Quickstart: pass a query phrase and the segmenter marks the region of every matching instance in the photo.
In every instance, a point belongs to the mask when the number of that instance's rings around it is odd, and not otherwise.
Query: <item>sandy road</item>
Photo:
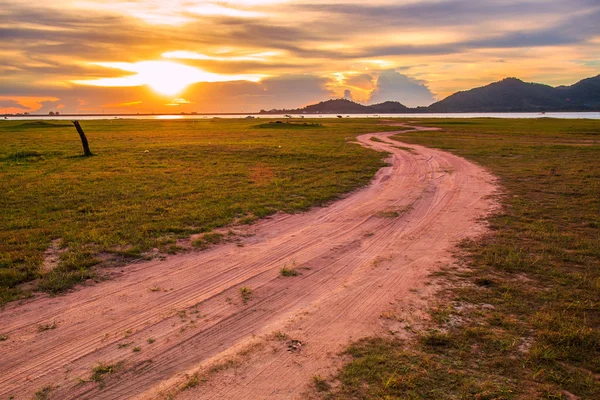
[[[55,298],[41,297],[21,305],[13,304],[0,311],[1,331],[10,338],[0,343],[0,398],[30,399],[41,388],[51,385],[50,398],[106,399],[163,398],[167,392],[207,365],[234,357],[243,363],[213,375],[207,382],[178,394],[177,399],[224,399],[297,398],[308,389],[313,376],[330,374],[341,360],[337,354],[353,339],[386,332],[401,334],[403,326],[399,318],[380,318],[383,311],[407,320],[427,292],[427,275],[451,261],[450,252],[458,240],[481,233],[485,227],[476,221],[493,206],[488,197],[495,190],[494,179],[484,169],[451,154],[414,145],[402,145],[387,139],[389,132],[363,135],[357,138],[362,145],[391,153],[390,166],[380,170],[370,185],[329,206],[298,215],[278,215],[251,226],[254,236],[243,239],[243,248],[233,243],[220,245],[203,252],[173,256],[164,261],[153,261],[126,266],[120,277]],[[86,382],[97,363],[113,364],[123,362],[120,371],[105,378],[101,389],[97,382]],[[299,351],[288,351],[286,342],[269,337],[276,330],[304,343]],[[285,265],[298,267],[299,276],[282,277],[279,270]],[[241,287],[253,289],[248,302],[241,301]],[[55,321],[57,328],[40,332],[37,326]],[[236,357],[236,353],[253,343],[258,345]],[[385,142],[371,141],[373,135]],[[412,152],[394,146],[411,147]]]

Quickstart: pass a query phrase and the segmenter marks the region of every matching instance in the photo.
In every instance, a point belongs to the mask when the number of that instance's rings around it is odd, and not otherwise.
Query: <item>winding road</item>
[[[361,145],[390,153],[389,166],[381,169],[371,184],[328,206],[297,215],[279,214],[250,226],[251,234],[239,242],[222,244],[209,249],[126,266],[118,278],[85,287],[61,297],[42,296],[21,304],[10,304],[0,311],[1,333],[9,337],[0,343],[0,398],[29,399],[46,387],[49,399],[147,399],[175,397],[179,399],[294,399],[308,391],[314,375],[329,376],[345,359],[338,354],[352,341],[374,334],[402,336],[411,322],[419,319],[434,288],[427,285],[428,275],[453,262],[451,252],[460,240],[480,234],[487,228],[479,221],[493,207],[494,177],[481,167],[446,152],[389,140],[398,131],[358,136]],[[114,373],[105,375],[100,382],[89,380],[95,365],[119,365]],[[184,391],[178,390],[195,372],[209,379]],[[298,276],[282,277],[279,271],[285,266],[296,269]],[[55,323],[55,329],[40,331],[38,326]],[[243,300],[240,288],[252,290]]]

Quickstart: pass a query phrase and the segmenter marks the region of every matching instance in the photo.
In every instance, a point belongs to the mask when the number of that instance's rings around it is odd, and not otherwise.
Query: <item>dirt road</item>
[[[55,298],[41,297],[22,305],[12,304],[0,312],[1,332],[9,337],[0,343],[0,398],[30,399],[44,387],[52,399],[129,399],[166,398],[169,393],[181,399],[296,399],[308,389],[314,375],[328,376],[343,359],[337,354],[351,341],[373,334],[402,335],[411,319],[419,318],[419,310],[431,290],[426,284],[428,274],[452,262],[450,252],[458,241],[484,231],[484,226],[476,221],[493,206],[488,197],[495,189],[493,177],[483,169],[463,159],[444,152],[413,145],[404,145],[386,138],[394,133],[363,134],[358,139],[362,145],[391,153],[390,166],[380,170],[370,185],[329,206],[298,215],[278,215],[251,226],[254,236],[203,251],[127,266],[120,277]],[[92,369],[100,363],[116,366],[114,373],[99,374],[91,381]],[[199,386],[177,392],[187,382],[194,387],[193,373],[200,373]],[[295,268],[299,275],[284,277],[279,273],[284,266]]]

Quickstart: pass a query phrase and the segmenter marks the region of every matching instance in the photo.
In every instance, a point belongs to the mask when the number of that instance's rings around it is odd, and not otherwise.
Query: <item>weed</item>
[[[299,274],[297,270],[293,267],[289,267],[285,266],[280,270],[280,275],[284,277],[289,277],[298,276]]]
[[[382,211],[375,214],[375,216],[379,218],[390,218],[390,219],[399,217],[400,215],[401,214],[397,211]]]
[[[8,155],[5,159],[7,160],[14,161],[29,161],[29,159],[35,159],[43,157],[43,154],[36,151],[19,151]]]
[[[437,331],[433,331],[421,336],[421,340],[424,345],[435,348],[436,347],[443,347],[451,345],[451,338],[448,334]]]
[[[240,362],[239,360],[235,359],[229,359],[224,361],[214,364],[208,369],[207,374],[208,375],[212,375],[225,370],[239,366]]]
[[[8,340],[8,336],[3,334],[0,334],[0,341],[4,341]]]
[[[132,351],[135,352],[141,352],[141,347],[137,346],[133,348]]]
[[[390,311],[385,311],[380,314],[380,318],[390,320],[394,320],[399,322],[403,322],[404,321],[403,318],[399,317],[394,311],[388,310]]]
[[[196,248],[205,249],[213,245],[218,244],[222,242],[225,235],[218,233],[207,233],[200,238],[194,241],[193,244]]]
[[[197,373],[189,377],[187,381],[185,382],[181,388],[181,392],[195,387],[199,385],[200,381],[199,376]]]
[[[283,332],[279,331],[276,331],[273,335],[274,339],[280,341],[285,341],[289,339],[289,336]]]
[[[42,324],[38,325],[38,332],[41,332],[49,330],[53,330],[57,328],[57,326],[56,321],[54,321],[50,324]]]
[[[315,387],[315,389],[319,392],[327,392],[331,390],[331,386],[327,380],[317,375],[316,375],[314,376],[313,377],[313,383]]]
[[[149,338],[145,341],[149,344],[151,344],[155,342],[157,340],[154,338]]]
[[[101,388],[104,386],[104,380],[106,376],[118,372],[123,366],[125,362],[120,362],[116,364],[108,364],[100,363],[92,369],[92,374],[89,380],[98,383]]]
[[[253,290],[247,287],[241,287],[240,289],[240,293],[243,303],[246,304],[250,299],[252,295],[253,291]]]
[[[54,388],[55,387],[51,385],[47,385],[35,393],[35,399],[38,400],[47,400],[49,397],[51,392]]]
[[[132,342],[129,342],[125,343],[120,343],[117,345],[119,349],[128,347],[132,344],[134,343]]]

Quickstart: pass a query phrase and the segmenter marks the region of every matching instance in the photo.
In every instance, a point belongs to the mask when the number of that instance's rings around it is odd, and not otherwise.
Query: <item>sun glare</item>
[[[155,91],[160,94],[171,96],[181,93],[187,86],[193,83],[201,81],[208,81],[211,79],[210,74],[206,74],[202,71],[192,67],[175,63],[167,62],[145,62],[140,64],[138,72],[140,79]]]
[[[92,63],[95,65],[123,70],[134,73],[133,75],[115,78],[103,78],[92,80],[76,80],[71,82],[78,84],[108,87],[129,87],[146,85],[159,94],[167,96],[174,96],[181,93],[191,84],[201,82],[213,82],[236,81],[242,80],[256,82],[264,76],[260,75],[224,75],[207,72],[198,68],[169,61],[143,61],[134,63],[110,62],[104,62]]]

